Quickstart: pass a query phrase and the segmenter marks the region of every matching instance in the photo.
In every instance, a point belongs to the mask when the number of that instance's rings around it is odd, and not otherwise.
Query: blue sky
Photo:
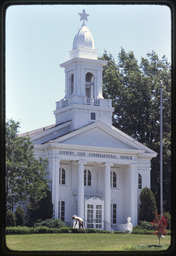
[[[6,15],[6,119],[12,118],[21,123],[20,133],[32,130],[55,123],[55,119],[53,112],[55,109],[55,102],[64,97],[65,83],[64,69],[59,66],[69,58],[69,51],[71,50],[74,37],[82,23],[79,14],[84,8],[89,15],[87,24],[93,36],[95,43],[95,48],[99,50],[99,56],[102,55],[105,49],[113,55],[116,60],[122,46],[127,52],[132,50],[139,62],[142,57],[153,50],[158,54],[160,58],[165,54],[169,62],[171,58],[171,14],[170,9],[166,6],[162,5],[33,5],[19,6],[9,6]]]

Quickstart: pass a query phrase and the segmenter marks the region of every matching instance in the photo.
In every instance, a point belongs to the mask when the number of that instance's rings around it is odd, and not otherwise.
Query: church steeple
[[[56,103],[56,109],[54,113],[56,117],[56,124],[70,120],[72,121],[71,130],[73,130],[81,127],[92,122],[99,121],[103,122],[110,126],[112,125],[112,113],[113,109],[111,105],[111,99],[104,99],[102,93],[102,74],[103,66],[107,64],[108,61],[98,60],[98,49],[96,51],[93,37],[89,29],[85,24],[88,14],[87,15],[84,9],[83,12],[79,14],[83,23],[81,27],[75,37],[73,43],[72,51],[70,53],[70,59],[59,66],[65,68],[65,95],[64,99]]]

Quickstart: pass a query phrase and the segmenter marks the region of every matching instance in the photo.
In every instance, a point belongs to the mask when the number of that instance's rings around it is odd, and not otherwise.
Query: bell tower
[[[112,103],[111,99],[104,99],[102,93],[102,74],[103,66],[107,64],[108,61],[98,60],[98,49],[96,51],[93,37],[89,29],[85,24],[88,14],[87,15],[84,9],[83,12],[79,14],[83,23],[77,34],[75,35],[72,48],[70,52],[70,59],[59,66],[65,68],[65,97],[61,100],[56,103],[56,109],[54,112],[56,120],[56,124],[63,123],[61,122],[71,121],[71,131],[79,128],[93,122],[99,121],[104,123],[109,126],[112,126],[112,111],[113,113]]]

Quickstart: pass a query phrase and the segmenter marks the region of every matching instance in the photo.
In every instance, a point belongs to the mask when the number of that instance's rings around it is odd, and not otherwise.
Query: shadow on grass
[[[149,245],[141,245],[133,246],[127,249],[127,251],[157,251],[161,250],[159,251],[164,251],[168,249],[170,247],[167,245],[161,245],[151,244]]]

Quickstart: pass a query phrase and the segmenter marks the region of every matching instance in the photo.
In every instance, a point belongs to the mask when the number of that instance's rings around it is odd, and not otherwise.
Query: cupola
[[[73,43],[72,51],[73,50],[80,48],[86,48],[95,49],[95,46],[93,37],[89,29],[86,25],[85,26],[84,23],[78,32],[75,36]]]
[[[78,57],[79,58],[98,59],[98,50],[95,49],[95,46],[93,37],[88,27],[86,26],[85,21],[87,21],[87,16],[90,14],[86,14],[85,10],[83,10],[83,12],[78,14],[82,17],[81,18],[80,20],[83,20],[83,23],[81,27],[75,36],[73,42],[72,51],[70,51],[70,59]]]

